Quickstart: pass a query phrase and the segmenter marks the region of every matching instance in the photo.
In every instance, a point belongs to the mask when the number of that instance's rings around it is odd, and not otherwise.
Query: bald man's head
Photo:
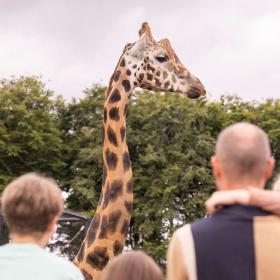
[[[248,179],[254,182],[258,182],[262,177],[264,172],[271,157],[271,151],[267,135],[263,130],[254,125],[246,123],[238,123],[228,127],[221,132],[218,138],[216,146],[216,156],[225,174],[229,180],[234,180],[239,181]]]

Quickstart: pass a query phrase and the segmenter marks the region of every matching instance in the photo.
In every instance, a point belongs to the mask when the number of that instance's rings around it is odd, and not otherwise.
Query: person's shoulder
[[[178,228],[177,228],[173,234],[174,236],[178,236],[186,234],[184,233],[190,230],[190,228],[191,224],[186,224],[182,226]]]
[[[81,280],[79,279],[84,279],[80,270],[70,261],[62,257],[57,256],[53,254],[46,252],[46,256],[50,265],[60,271],[61,273],[62,274],[72,276],[66,279],[76,279]]]
[[[197,220],[190,224],[191,227],[196,226],[203,226],[208,224],[212,222],[213,216],[206,216],[202,218]]]
[[[212,215],[214,216],[205,216],[205,217],[193,222],[190,226],[191,226],[191,229],[192,233],[197,232],[197,231],[202,233],[206,232],[209,233],[210,231],[214,231],[214,233],[217,229],[217,224],[220,224],[220,220],[218,216],[217,218],[216,215]]]
[[[172,236],[172,242],[175,243],[181,243],[187,238],[192,238],[191,225],[192,224],[186,224],[176,229]]]
[[[27,244],[22,244],[6,243],[8,244],[1,245],[0,248],[0,254],[1,256],[5,255],[16,254],[28,251],[31,249],[29,248],[33,248],[33,245],[31,244],[25,245]]]

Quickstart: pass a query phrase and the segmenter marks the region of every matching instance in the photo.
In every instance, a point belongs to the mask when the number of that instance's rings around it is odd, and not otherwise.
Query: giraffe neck
[[[126,139],[126,117],[129,99],[132,92],[136,84],[133,84],[133,71],[127,68],[125,59],[121,58],[117,67],[111,79],[109,87],[107,91],[104,106],[103,139],[103,150],[102,148],[103,164],[102,190],[97,210],[91,222],[79,252],[74,261],[88,279],[99,279],[100,274],[103,269],[111,258],[121,253],[124,246],[129,227],[132,212],[133,204],[132,171]]]

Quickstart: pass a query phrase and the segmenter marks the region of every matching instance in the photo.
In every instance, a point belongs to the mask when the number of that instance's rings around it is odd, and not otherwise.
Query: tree
[[[205,100],[193,101],[169,92],[165,94],[145,92],[136,94],[135,98],[130,107],[128,121],[128,139],[134,175],[135,207],[129,241],[135,247],[143,249],[157,259],[160,263],[164,262],[168,240],[175,227],[203,216],[205,212],[201,201],[205,199],[213,189],[213,182],[209,161],[212,154],[215,139],[211,127],[207,126],[207,104]]]
[[[70,195],[68,199],[68,206],[76,210],[83,211],[89,215],[93,214],[96,208],[101,190],[102,168],[102,157],[101,134],[101,130],[103,118],[103,114],[104,92],[105,88],[97,85],[95,85],[90,89],[85,90],[85,97],[77,101],[74,99],[59,110],[60,122],[60,129],[63,135],[63,141],[68,145],[68,152],[64,155],[67,159],[67,167],[65,171],[67,179],[65,183],[70,191]]]
[[[0,81],[0,177],[0,192],[8,181],[24,173],[31,171],[38,171],[54,177],[58,179],[61,177],[61,171],[65,164],[63,160],[63,144],[57,124],[58,122],[56,111],[56,104],[57,98],[53,98],[53,93],[45,88],[44,84],[38,79],[34,77],[22,77],[18,79],[6,80]]]

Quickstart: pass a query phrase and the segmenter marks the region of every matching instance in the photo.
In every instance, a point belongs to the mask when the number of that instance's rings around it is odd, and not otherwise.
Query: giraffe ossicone
[[[206,94],[204,87],[200,81],[190,73],[179,60],[167,39],[155,41],[148,23],[143,23],[139,33],[140,38],[137,42],[126,45],[112,76],[105,95],[102,147],[103,166],[102,189],[97,209],[89,227],[81,247],[74,261],[84,274],[86,280],[90,279],[99,280],[102,272],[110,259],[122,252],[128,231],[133,207],[133,184],[131,164],[126,139],[126,118],[129,100],[133,90],[137,87],[155,91],[168,91],[180,93],[190,98],[197,98]]]

